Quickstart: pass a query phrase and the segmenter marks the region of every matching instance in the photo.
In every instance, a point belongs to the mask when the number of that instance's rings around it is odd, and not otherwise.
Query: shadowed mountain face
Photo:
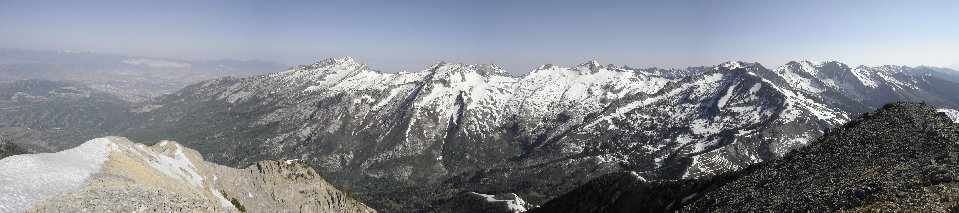
[[[955,199],[959,199],[959,177],[955,172],[959,167],[959,126],[944,114],[923,103],[889,103],[874,112],[866,113],[840,127],[831,129],[822,137],[803,148],[787,154],[783,158],[752,166],[743,170],[695,180],[660,181],[647,182],[636,176],[620,173],[606,175],[545,204],[535,211],[544,212],[625,212],[645,211],[654,212],[679,210],[689,212],[813,211],[817,212],[842,210],[865,211],[880,209],[898,211],[949,211],[956,207]]]

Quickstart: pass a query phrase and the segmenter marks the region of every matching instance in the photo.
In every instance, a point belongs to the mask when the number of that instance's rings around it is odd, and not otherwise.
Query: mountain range
[[[853,67],[837,62],[792,62],[770,69],[757,63],[727,62],[716,66],[681,69],[638,69],[588,62],[572,67],[542,66],[522,76],[514,76],[492,64],[472,65],[440,62],[423,71],[392,73],[377,71],[348,57],[292,67],[277,73],[242,78],[226,77],[197,83],[152,100],[125,104],[126,110],[114,110],[103,118],[124,118],[106,125],[98,133],[81,133],[78,137],[95,138],[102,134],[121,135],[137,141],[175,140],[202,153],[211,162],[237,167],[265,160],[298,159],[316,165],[321,172],[374,208],[384,211],[425,211],[448,203],[475,200],[483,195],[512,195],[534,207],[605,174],[626,170],[645,180],[670,180],[709,177],[778,158],[819,138],[827,128],[838,126],[890,101],[921,101],[946,111],[959,108],[959,83],[955,82],[953,71],[927,67],[884,66],[874,67]],[[70,147],[78,144],[40,145],[36,147]],[[85,113],[73,112],[61,116],[70,117]]]

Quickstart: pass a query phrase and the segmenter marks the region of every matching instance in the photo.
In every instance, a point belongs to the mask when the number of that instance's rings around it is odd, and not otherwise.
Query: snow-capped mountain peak
[[[539,67],[533,70],[533,72],[535,72],[539,70],[541,70],[550,69],[554,67],[554,65],[552,64],[544,64]]]
[[[812,66],[819,67],[817,66],[822,66],[827,62],[821,61],[816,61],[802,60],[798,62],[800,63],[808,66]]]
[[[314,76],[308,78],[317,78],[321,76],[329,75],[346,74],[352,72],[363,70],[374,71],[369,67],[364,64],[358,63],[352,58],[348,56],[341,58],[330,58],[318,61],[310,65],[302,65],[289,68],[283,72],[271,74],[271,76],[284,75],[289,76],[286,78],[299,78],[302,76]]]
[[[333,65],[343,65],[347,66],[354,65],[360,65],[360,64],[356,62],[353,58],[349,56],[346,56],[342,58],[329,58],[322,60],[318,61],[312,65],[328,65],[326,66]]]
[[[594,60],[589,60],[591,61],[588,61],[579,65],[579,66],[588,67],[599,67],[601,66],[599,62]]]
[[[746,68],[751,70],[760,68],[762,65],[756,62],[731,61],[728,61],[716,66],[715,69],[725,69],[730,70],[742,68]]]
[[[744,67],[742,64],[744,62],[738,61],[729,61],[725,62],[720,64],[721,65],[716,66],[717,69],[722,68],[730,69],[734,69]]]
[[[434,72],[438,75],[447,75],[452,73],[467,74],[475,74],[484,77],[498,76],[502,76],[511,77],[511,75],[505,70],[494,64],[466,64],[456,63],[438,62],[429,69],[420,72],[434,73]]]

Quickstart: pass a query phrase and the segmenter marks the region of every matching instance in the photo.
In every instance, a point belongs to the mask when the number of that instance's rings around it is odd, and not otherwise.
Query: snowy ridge
[[[758,77],[756,73],[765,70],[757,64],[738,62],[727,62],[717,67],[715,71],[702,74],[680,81],[658,93],[613,108],[609,114],[588,123],[582,129],[582,135],[597,135],[612,131],[618,134],[636,134],[645,135],[642,140],[631,143],[619,149],[634,149],[639,148],[636,152],[654,155],[646,165],[661,167],[671,165],[663,160],[673,156],[689,155],[694,163],[683,177],[692,177],[734,170],[760,161],[761,150],[754,152],[739,152],[733,156],[721,146],[739,141],[772,140],[787,138],[796,138],[800,140],[782,140],[771,151],[778,155],[786,152],[792,147],[803,146],[819,132],[815,129],[808,130],[813,132],[799,132],[770,138],[757,133],[757,128],[768,128],[753,126],[759,123],[770,122],[786,125],[811,118],[822,121],[821,126],[848,120],[844,111],[831,107],[822,101],[809,98],[789,87],[784,88],[767,79]],[[654,129],[679,129],[680,131],[666,135]],[[738,132],[731,138],[720,137],[721,133],[730,130]],[[658,146],[643,145],[657,140],[664,140],[669,142]],[[587,147],[592,139],[569,147]],[[621,163],[636,162],[625,157]],[[738,158],[750,159],[745,161],[733,160]],[[655,124],[655,128],[647,127]]]
[[[104,164],[112,153],[130,153],[148,163],[151,167],[175,180],[179,180],[198,188],[210,188],[211,195],[225,200],[222,196],[212,188],[203,183],[203,177],[198,173],[193,161],[183,152],[183,148],[177,143],[165,141],[161,142],[157,147],[165,149],[162,153],[146,149],[144,145],[125,142],[117,138],[108,137],[90,140],[75,148],[55,153],[47,153],[23,155],[3,159],[0,163],[0,183],[4,183],[0,188],[0,202],[0,210],[22,210],[27,209],[40,202],[61,193],[77,190],[86,185],[86,180],[94,173],[98,173]],[[229,202],[220,202],[225,207],[233,207]]]
[[[906,73],[915,68],[903,66],[892,66],[888,65],[875,67],[860,66],[852,68],[845,64],[836,61],[815,63],[807,61],[790,62],[774,70],[784,78],[796,89],[813,94],[817,94],[828,88],[848,94],[854,98],[867,99],[871,93],[883,86],[887,86],[894,90],[921,90],[917,85],[917,81],[908,79],[911,77]]]
[[[616,100],[635,93],[651,94],[660,90],[670,79],[635,72],[620,68],[599,66],[596,62],[592,61],[573,68],[564,68],[548,65],[523,76],[517,93],[522,94],[512,100],[513,105],[521,106],[520,114],[532,115],[528,118],[534,119],[553,114],[554,109],[570,109],[574,112],[581,112],[594,111],[606,106],[600,100]]]
[[[98,138],[86,142],[75,148],[54,153],[28,154],[11,156],[0,160],[0,212],[9,212],[22,211],[30,208],[40,202],[61,193],[78,189],[86,185],[85,180],[93,173],[97,172],[109,156],[110,152],[117,149],[117,145],[106,138]]]
[[[166,211],[181,210],[197,211],[201,209],[216,212],[236,210],[233,204],[224,196],[224,192],[244,191],[247,197],[239,199],[249,203],[264,202],[260,205],[247,207],[255,210],[292,208],[322,211],[370,210],[363,204],[350,199],[335,198],[343,193],[333,188],[311,168],[291,160],[284,167],[277,167],[283,162],[261,161],[256,168],[235,169],[203,161],[202,156],[194,150],[184,147],[174,141],[163,141],[151,146],[133,143],[124,138],[111,136],[90,140],[75,148],[55,153],[17,155],[0,160],[0,212],[9,212],[29,210],[45,212],[76,211],[80,208],[89,210],[85,203],[96,202],[97,206],[91,211],[116,211],[120,209],[154,209]],[[298,194],[263,190],[279,187],[289,187],[288,191],[307,190],[320,193]],[[296,178],[283,176],[293,173],[301,174]],[[138,193],[128,194],[132,192],[151,193],[138,198]],[[332,204],[328,200],[337,199],[342,204]],[[260,199],[252,197],[253,193],[257,193]],[[281,200],[271,196],[282,196]],[[259,169],[266,166],[271,169]]]
[[[430,141],[439,141],[448,137],[446,129],[434,127],[450,125],[463,126],[467,133],[486,135],[505,125],[502,121],[509,118],[518,119],[525,128],[536,131],[550,126],[540,121],[568,115],[571,124],[586,122],[585,128],[597,131],[596,124],[605,123],[603,129],[618,129],[617,123],[654,118],[663,114],[686,114],[675,118],[701,115],[703,109],[694,101],[674,98],[681,95],[687,99],[693,94],[710,100],[703,107],[716,107],[721,111],[738,114],[725,118],[727,122],[701,119],[671,121],[691,123],[690,134],[675,135],[671,139],[681,147],[692,143],[692,152],[703,151],[719,142],[705,139],[731,127],[727,123],[729,119],[746,118],[740,125],[758,122],[776,113],[777,107],[758,107],[749,103],[761,99],[757,92],[762,89],[772,89],[785,96],[781,123],[793,122],[808,113],[829,124],[838,124],[849,119],[846,113],[815,97],[828,89],[863,96],[862,88],[877,88],[877,81],[889,80],[875,68],[852,68],[837,62],[814,63],[809,61],[793,62],[772,70],[785,84],[761,77],[767,86],[754,82],[747,85],[727,84],[720,73],[706,74],[702,81],[685,83],[679,88],[659,93],[666,85],[679,79],[661,76],[681,72],[653,69],[638,71],[627,67],[603,66],[593,60],[570,68],[544,65],[523,76],[513,77],[494,65],[469,65],[441,62],[421,72],[384,73],[372,70],[348,57],[341,59],[327,59],[308,66],[301,66],[261,79],[280,82],[267,84],[268,91],[245,92],[228,89],[223,94],[248,94],[268,99],[266,95],[285,91],[275,85],[292,88],[305,88],[291,96],[318,96],[322,99],[337,98],[345,94],[362,94],[350,98],[351,104],[349,114],[354,120],[374,116],[389,120],[393,115],[409,108],[408,116],[412,119],[406,127],[405,142],[394,147],[394,151],[377,155],[376,160],[425,154]],[[764,69],[757,63],[727,62],[716,66],[714,70],[746,69],[748,74],[755,76]],[[665,104],[664,100],[687,106],[669,110],[661,110],[652,114],[633,114],[627,119],[624,115],[631,110]],[[296,120],[288,111],[276,111],[261,119],[263,124],[284,120]],[[774,153],[783,153],[791,147],[802,146],[817,134],[799,134],[803,136],[800,140],[785,140],[786,145]],[[613,106],[613,113],[592,121],[586,121],[585,114],[602,110]],[[647,96],[620,107],[609,105],[613,101],[636,95]],[[325,128],[329,132],[352,122],[336,122]],[[318,126],[304,126],[300,132],[315,132]],[[348,127],[358,131],[371,128],[370,124]],[[734,98],[734,88],[743,88],[744,96]],[[550,137],[559,136],[557,132],[532,132]],[[739,101],[740,105],[731,104],[731,100]],[[291,103],[296,108],[304,105]],[[381,161],[373,160],[364,165]],[[578,148],[583,145],[567,145]]]

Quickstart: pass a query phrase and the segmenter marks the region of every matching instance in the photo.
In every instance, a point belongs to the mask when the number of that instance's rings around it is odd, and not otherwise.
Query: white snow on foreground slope
[[[86,142],[75,148],[55,153],[49,153],[18,155],[0,159],[0,212],[12,212],[25,210],[30,208],[42,201],[63,192],[76,190],[86,185],[85,181],[91,174],[99,171],[103,163],[109,156],[110,152],[117,149],[116,144],[105,138],[98,138]]]
[[[124,143],[118,142],[116,138],[107,137],[94,139],[86,142],[75,148],[55,153],[45,153],[13,156],[0,160],[0,212],[20,211],[28,209],[60,193],[75,191],[87,186],[86,180],[94,173],[100,172],[105,162],[109,159],[111,152],[126,153],[140,158],[153,168],[173,179],[183,181],[200,188],[205,188],[201,184],[202,178],[197,172],[197,168],[190,159],[183,152],[183,148],[178,144],[170,143],[166,141],[160,143],[157,147],[164,149],[163,153],[146,149],[143,144]],[[218,198],[222,207],[233,207],[218,191],[209,193]]]
[[[940,112],[945,114],[956,123],[959,123],[959,111],[952,109],[937,109],[937,112]]]
[[[148,210],[163,212],[177,211],[192,212],[233,212],[237,210],[224,195],[228,194],[246,205],[251,212],[277,211],[284,212],[299,210],[311,212],[365,212],[376,211],[353,199],[344,199],[343,193],[333,187],[308,165],[292,164],[270,161],[257,162],[257,166],[243,169],[236,169],[204,161],[200,153],[172,141],[163,141],[151,146],[135,143],[121,137],[105,137],[88,141],[75,148],[55,153],[18,155],[0,159],[0,212],[36,211],[43,212],[136,212]]]

